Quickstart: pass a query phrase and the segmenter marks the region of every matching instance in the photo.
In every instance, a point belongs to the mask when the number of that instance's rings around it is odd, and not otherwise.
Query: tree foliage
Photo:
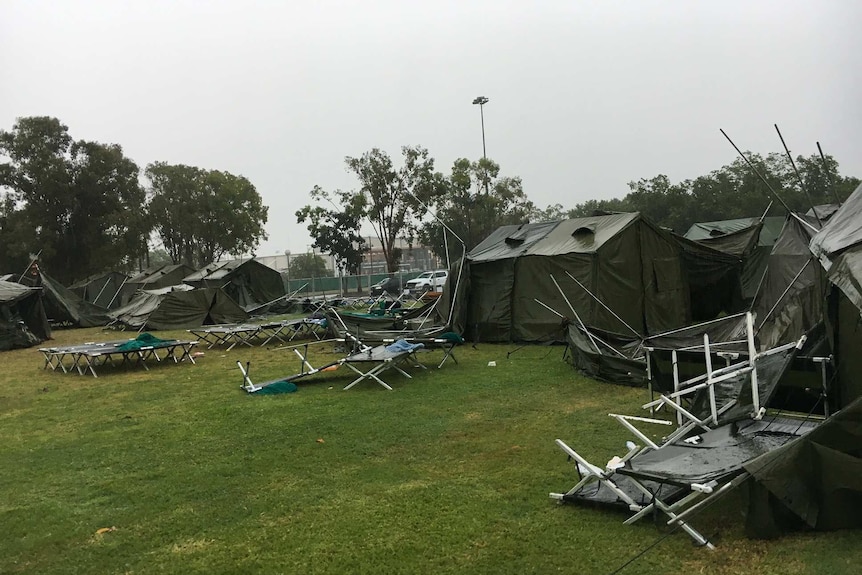
[[[330,194],[316,185],[309,195],[314,200],[324,200],[335,206],[334,199],[340,203],[342,209],[328,209],[321,206],[307,205],[295,213],[298,223],[308,222],[307,228],[310,235],[314,240],[314,247],[332,254],[335,258],[338,267],[349,274],[358,275],[363,259],[363,255],[367,250],[366,242],[360,233],[365,203],[362,196],[337,190]]]
[[[148,191],[150,218],[161,241],[174,263],[185,263],[198,268],[218,259],[225,254],[239,255],[253,251],[267,235],[263,227],[267,220],[268,209],[253,185],[244,177],[216,170],[206,170],[195,167],[157,162],[147,166],[145,174],[150,183]]]
[[[151,228],[145,216],[145,194],[138,182],[139,169],[133,161],[125,157],[119,145],[73,140],[66,126],[53,117],[25,117],[17,120],[11,131],[0,131],[0,155],[9,159],[0,165],[0,242],[4,247],[0,256],[0,266],[11,269],[23,269],[31,253],[39,253],[43,268],[61,281],[69,282],[111,267],[128,267],[135,258],[146,253],[146,240]]]
[[[474,162],[462,158],[455,161],[449,176],[445,178],[443,185],[436,188],[437,193],[428,198],[428,202],[438,217],[450,227],[464,242],[468,251],[477,245],[499,226],[525,223],[538,213],[533,203],[528,200],[523,190],[521,179],[517,177],[500,177],[500,165],[486,157]],[[422,243],[430,247],[440,258],[445,258],[447,243],[444,239],[444,229],[435,219],[419,226],[419,237]],[[449,238],[450,257],[461,257],[461,247]]]
[[[429,155],[427,150],[419,146],[405,146],[401,148],[403,165],[397,169],[387,153],[375,148],[357,158],[347,157],[345,161],[348,169],[354,173],[359,181],[359,189],[348,193],[343,199],[356,203],[371,225],[381,242],[383,254],[390,274],[398,270],[398,253],[395,239],[412,229],[411,225],[420,208],[416,198],[426,198],[432,196],[442,183],[442,177],[434,171],[434,160]]]
[[[324,260],[321,256],[311,253],[300,253],[291,257],[289,268],[289,273],[291,278],[296,278],[329,277],[333,274],[327,268]]]
[[[764,183],[746,162],[740,159],[702,176],[673,184],[665,174],[629,183],[630,192],[623,198],[608,200],[592,200],[579,205],[568,213],[569,217],[579,217],[599,211],[638,211],[659,224],[683,234],[694,222],[761,216],[771,204],[771,213],[783,213],[783,206],[770,191],[770,187],[791,210],[804,213],[810,210],[812,203],[816,205],[835,203],[837,197],[843,201],[859,184],[859,178],[840,176],[835,158],[826,156],[826,167],[818,155],[798,156],[795,160],[802,182],[797,177],[786,155],[773,153],[764,157],[757,154],[745,153],[768,184]]]

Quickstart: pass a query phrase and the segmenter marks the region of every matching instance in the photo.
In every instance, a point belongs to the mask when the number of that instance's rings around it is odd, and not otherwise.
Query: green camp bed
[[[40,348],[45,361],[43,368],[66,373],[90,374],[97,378],[96,369],[106,366],[119,367],[141,367],[148,371],[148,360],[160,363],[172,361],[176,364],[185,361],[195,364],[191,351],[198,342],[194,340],[162,340],[143,333],[135,339],[104,342],[92,342],[71,346]]]

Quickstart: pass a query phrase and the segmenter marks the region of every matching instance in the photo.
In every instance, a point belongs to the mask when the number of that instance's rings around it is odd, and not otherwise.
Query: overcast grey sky
[[[862,177],[862,43],[858,34],[862,1],[532,1],[406,0],[322,1],[64,1],[2,0],[0,7],[0,128],[10,129],[17,116],[54,115],[67,124],[73,137],[120,144],[142,169],[153,160],[187,164],[245,175],[255,184],[269,210],[268,239],[257,253],[304,252],[311,241],[293,213],[307,202],[311,187],[352,189],[356,184],[342,161],[377,146],[396,157],[402,145],[423,145],[446,173],[456,157],[479,158],[482,152],[479,109],[470,102],[479,94],[491,98],[484,110],[488,156],[500,163],[504,175],[522,177],[526,193],[540,208],[557,202],[568,208],[589,199],[619,197],[627,194],[626,182],[663,173],[675,180],[699,176],[734,160],[735,153],[717,130],[723,127],[741,148],[763,153],[782,150],[771,124],[778,123],[793,153],[814,154],[816,140],[841,163],[842,173]]]

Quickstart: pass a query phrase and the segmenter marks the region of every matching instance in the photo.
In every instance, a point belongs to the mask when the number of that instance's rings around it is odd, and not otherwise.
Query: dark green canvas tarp
[[[108,271],[88,277],[71,285],[69,289],[78,295],[81,299],[88,301],[106,309],[114,309],[122,304],[121,291],[130,278],[124,273],[113,271]]]
[[[848,404],[857,398],[862,397],[862,337],[862,320],[859,309],[842,289],[833,289],[828,300],[827,322],[833,336],[832,347],[837,376],[837,380],[832,382],[830,392],[830,401],[833,408]]]
[[[757,319],[759,341],[763,347],[772,347],[798,339],[803,334],[808,332],[823,319],[823,303],[825,296],[825,283],[822,269],[809,250],[809,242],[814,232],[811,227],[816,225],[816,221],[805,216],[801,216],[805,223],[794,217],[788,217],[780,235],[773,247],[768,259],[768,265],[757,296],[753,304]]]
[[[122,304],[128,303],[138,290],[153,290],[165,288],[183,283],[183,278],[196,271],[192,267],[184,264],[165,264],[167,265],[152,266],[128,279],[121,292]]]
[[[468,288],[462,316],[453,323],[463,323],[465,338],[483,341],[565,341],[565,328],[560,317],[540,305],[537,300],[573,320],[570,308],[551,278],[557,281],[576,312],[587,325],[615,333],[631,333],[625,323],[640,334],[666,330],[686,324],[690,319],[689,286],[682,264],[681,250],[670,234],[650,223],[637,212],[501,227],[468,253],[465,281]],[[608,311],[575,282],[574,278],[594,294],[614,312]]]
[[[862,185],[860,185],[831,217],[818,233],[811,239],[810,246],[812,253],[824,263],[824,267],[828,268],[832,259],[846,249],[862,243]]]
[[[188,329],[206,325],[243,322],[248,319],[248,314],[241,308],[223,291],[217,288],[207,288],[195,289],[185,286],[138,292],[137,296],[126,305],[111,312],[112,316],[118,321],[134,329],[162,330],[175,329]]]
[[[686,238],[725,253],[735,255],[743,259],[740,274],[740,293],[743,300],[750,302],[755,296],[766,266],[767,259],[783,227],[785,218],[777,215],[763,218],[745,218],[708,222],[694,223],[685,235]]]
[[[222,289],[229,295],[244,309],[248,311],[273,301],[285,295],[284,283],[279,272],[263,264],[252,258],[215,262],[211,263],[203,268],[184,277],[182,282],[197,287],[217,287]]]
[[[638,387],[647,385],[646,363],[644,359],[635,359],[634,357],[640,346],[640,340],[603,332],[593,329],[588,336],[578,325],[570,323],[567,327],[568,360],[576,369],[592,378],[613,383]],[[607,348],[604,343],[610,344],[618,353]],[[601,338],[600,343],[595,337]]]
[[[111,320],[106,309],[84,300],[76,294],[42,271],[40,277],[44,292],[43,299],[46,314],[52,324],[73,327],[94,327],[107,325]]]
[[[46,317],[42,301],[42,288],[28,287],[14,282],[0,281],[0,351],[5,350],[30,347],[51,338],[51,329]]]
[[[747,308],[742,291],[742,279],[746,252],[735,253],[742,248],[742,244],[732,246],[698,242],[674,235],[682,251],[683,266],[688,279],[692,320],[696,322],[711,320],[723,314],[733,314]],[[757,237],[749,235],[749,240]],[[750,242],[744,245],[751,246]]]
[[[860,185],[831,217],[811,240],[809,246],[812,253],[818,256],[828,281],[835,288],[828,298],[829,304],[826,319],[830,327],[838,377],[833,386],[839,402],[845,404],[862,395],[862,324],[862,235],[862,185]]]
[[[746,463],[744,468],[753,476],[749,483],[749,504],[747,516],[747,533],[755,537],[774,537],[787,527],[800,526],[817,530],[830,530],[862,527],[862,399],[858,399],[830,418],[809,433],[778,449],[774,450]]]
[[[697,241],[706,240],[720,241],[720,238],[748,230],[760,224],[760,218],[752,217],[715,221],[694,223],[684,235],[688,239]],[[758,232],[757,245],[771,247],[776,240],[783,226],[785,217],[781,216],[770,216],[763,218],[762,227]]]

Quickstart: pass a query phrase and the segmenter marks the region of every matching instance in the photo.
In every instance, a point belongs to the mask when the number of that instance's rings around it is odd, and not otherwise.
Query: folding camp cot
[[[565,493],[550,493],[551,498],[561,501],[596,501],[622,505],[635,513],[624,522],[630,524],[653,513],[661,512],[669,518],[668,525],[676,525],[687,533],[699,544],[712,548],[713,544],[686,521],[693,513],[738,486],[749,477],[743,466],[746,462],[796,439],[817,426],[815,421],[786,414],[766,415],[765,406],[775,392],[778,382],[805,341],[805,335],[798,341],[761,352],[755,348],[751,314],[747,315],[748,357],[728,357],[726,366],[713,370],[708,336],[704,336],[705,374],[683,381],[675,380],[674,391],[644,405],[645,409],[668,409],[678,418],[676,422],[648,417],[609,414],[645,445],[627,442],[628,452],[622,457],[613,457],[604,468],[592,464],[560,439],[555,442],[576,464],[579,482]],[[658,444],[636,426],[643,423],[677,427]]]
[[[297,338],[309,337],[320,341],[326,333],[327,321],[325,318],[317,318],[309,317],[301,319],[284,322],[285,329],[292,332],[286,341],[292,341]]]
[[[228,351],[240,344],[246,345],[251,347],[254,340],[258,337],[262,330],[260,324],[246,323],[240,324],[221,324],[204,326],[187,330],[190,333],[196,336],[200,340],[206,342],[208,350],[216,346],[226,345]]]
[[[363,346],[343,357],[319,367],[312,366],[308,357],[308,344],[292,348],[301,361],[301,369],[299,373],[257,384],[250,379],[248,371],[248,363],[244,368],[241,362],[236,362],[243,375],[242,388],[249,393],[259,392],[267,387],[291,383],[323,371],[330,371],[345,366],[358,376],[343,388],[347,390],[366,380],[373,380],[389,391],[393,389],[381,376],[392,369],[409,379],[413,378],[404,368],[413,367],[427,369],[416,357],[416,351],[422,348],[422,344],[411,344],[402,340],[389,345]]]
[[[286,320],[266,321],[257,324],[257,331],[251,337],[262,340],[259,346],[265,346],[274,340],[286,344],[297,338],[313,338],[319,340],[325,333],[326,323],[325,319],[308,318]]]
[[[89,373],[98,378],[95,368],[107,365],[118,367],[126,365],[133,366],[140,366],[148,370],[147,361],[154,360],[160,363],[170,359],[177,363],[187,360],[191,363],[195,363],[191,350],[199,342],[191,340],[162,340],[155,338],[142,338],[145,334],[141,334],[137,339],[103,342],[92,342],[71,346],[43,348],[39,350],[43,355],[45,360],[44,369],[60,370],[64,373],[76,372],[81,375]]]
[[[396,371],[409,379],[413,377],[400,366],[426,368],[419,362],[416,356],[416,351],[422,348],[423,344],[412,344],[403,340],[399,340],[391,344],[377,346],[356,352],[341,360],[341,364],[355,372],[359,376],[343,388],[347,390],[367,379],[372,379],[388,390],[393,390],[380,376],[391,369]]]
[[[227,346],[226,350],[229,351],[240,344],[252,347],[260,341],[259,345],[264,346],[275,340],[285,344],[299,337],[312,337],[318,340],[325,334],[326,324],[326,319],[305,318],[301,319],[272,321],[259,323],[226,324],[210,325],[187,330],[200,340],[206,342],[208,349],[218,346]]]
[[[412,344],[422,344],[421,350],[428,351],[438,349],[443,351],[443,356],[437,367],[438,369],[442,367],[447,360],[451,358],[453,362],[458,363],[458,361],[454,354],[455,347],[463,343],[463,339],[459,336],[451,332],[447,332],[436,337],[431,336],[427,337],[420,336],[416,337],[407,336],[402,338],[385,337],[381,340],[383,344],[387,345],[399,340]],[[367,332],[368,336],[373,336],[373,332]]]

